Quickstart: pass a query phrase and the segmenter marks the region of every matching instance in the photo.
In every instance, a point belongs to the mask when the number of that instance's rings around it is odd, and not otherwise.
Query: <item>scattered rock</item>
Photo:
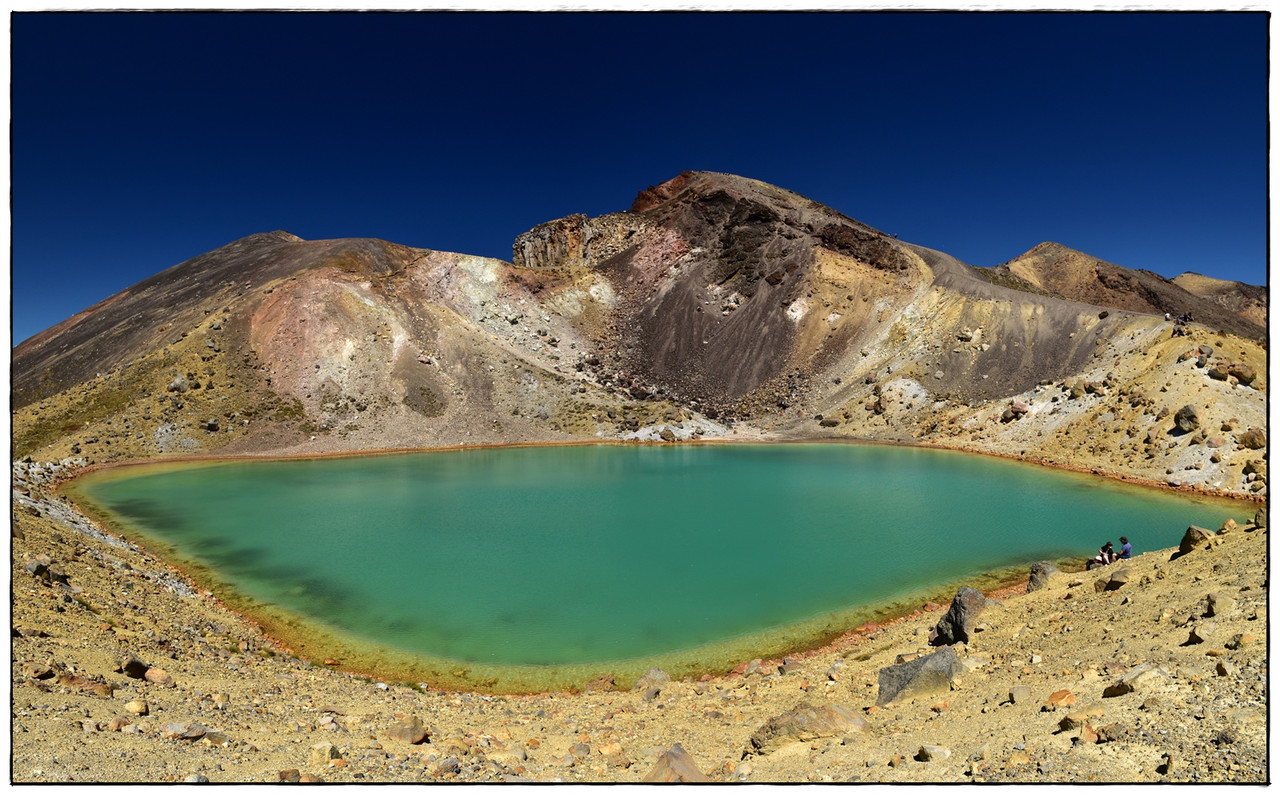
[[[660,754],[653,768],[641,781],[646,782],[677,782],[686,783],[711,781],[711,779],[700,771],[692,759],[678,742]]]
[[[1267,436],[1265,431],[1256,427],[1252,427],[1237,436],[1237,442],[1242,446],[1249,449],[1261,449],[1267,446]]]
[[[881,706],[900,699],[949,692],[953,681],[963,668],[954,650],[948,646],[929,655],[880,669],[878,677],[878,694],[876,704]]]
[[[1199,428],[1200,424],[1200,419],[1198,411],[1193,405],[1187,404],[1178,410],[1174,416],[1175,427],[1187,434]]]
[[[970,641],[973,626],[978,615],[986,608],[988,600],[980,591],[965,585],[957,591],[947,613],[938,622],[930,639],[930,645],[940,646]]]
[[[145,716],[149,714],[149,706],[146,700],[138,699],[128,701],[123,708],[130,713],[137,716]]]
[[[585,692],[606,692],[615,690],[616,686],[615,677],[611,674],[604,674],[589,682],[585,687]]]
[[[426,740],[429,733],[416,716],[408,716],[399,719],[392,724],[387,733],[388,738],[395,741],[411,744],[420,744]]]
[[[1069,690],[1064,689],[1053,692],[1048,698],[1042,708],[1042,711],[1055,711],[1060,708],[1070,706],[1075,704],[1077,700],[1075,695]]]
[[[147,669],[143,676],[145,680],[164,687],[174,687],[175,683],[172,677],[162,669],[153,667]]]
[[[1226,643],[1226,648],[1232,650],[1237,650],[1251,645],[1257,641],[1257,636],[1252,634],[1245,633],[1241,633],[1233,636],[1231,640]]]
[[[1202,527],[1192,525],[1185,531],[1184,535],[1179,544],[1179,555],[1185,555],[1198,548],[1207,547],[1213,543],[1214,533]]]
[[[1163,669],[1148,663],[1137,666],[1118,680],[1104,689],[1103,697],[1109,698],[1124,695],[1139,690],[1153,682],[1168,678],[1168,673]]]
[[[1030,577],[1027,587],[1027,591],[1031,592],[1042,589],[1048,586],[1053,576],[1061,573],[1050,561],[1039,561],[1031,565]]]
[[[657,667],[653,667],[638,679],[631,690],[647,690],[652,687],[659,687],[671,681],[669,675],[663,670]]]
[[[1256,371],[1253,367],[1242,363],[1232,363],[1227,368],[1227,373],[1234,378],[1240,383],[1246,385],[1251,385],[1257,376]]]
[[[119,666],[119,671],[130,678],[139,679],[143,679],[150,666],[145,663],[135,656],[131,655],[123,659]]]
[[[194,741],[204,737],[208,729],[204,726],[200,724],[192,722],[167,723],[162,730],[162,736],[167,739],[174,739]]]
[[[754,753],[769,753],[786,743],[867,731],[869,727],[867,722],[863,717],[840,705],[815,706],[802,702],[792,709],[768,721],[749,738]]]
[[[342,757],[338,749],[333,743],[327,742],[321,742],[311,746],[308,762],[309,766],[322,767],[326,766],[333,760],[340,760]]]
[[[1107,577],[1098,580],[1094,582],[1095,592],[1114,591],[1119,589],[1128,583],[1131,573],[1129,569],[1123,568],[1110,573]]]
[[[1215,592],[1211,593],[1206,596],[1206,609],[1204,615],[1207,617],[1213,617],[1226,615],[1237,610],[1237,601],[1229,597]]]
[[[924,745],[919,748],[914,758],[921,762],[929,762],[943,760],[949,758],[952,752],[948,749],[939,746],[931,745]]]

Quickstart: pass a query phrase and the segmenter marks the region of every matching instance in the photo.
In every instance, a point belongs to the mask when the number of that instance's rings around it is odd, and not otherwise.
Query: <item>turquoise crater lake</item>
[[[809,445],[589,446],[490,449],[299,460],[207,462],[109,470],[80,478],[72,491],[123,534],[140,537],[251,614],[277,616],[269,631],[301,634],[309,627],[372,667],[381,659],[407,671],[413,659],[435,661],[419,671],[466,673],[546,669],[623,672],[652,660],[693,662],[711,648],[728,664],[756,655],[772,632],[793,644],[851,627],[859,612],[991,571],[1040,559],[1087,558],[1105,541],[1128,535],[1137,552],[1176,545],[1189,523],[1216,527],[1229,516],[1243,520],[1249,506],[1197,499],[1007,461],[949,452],[885,446]]]

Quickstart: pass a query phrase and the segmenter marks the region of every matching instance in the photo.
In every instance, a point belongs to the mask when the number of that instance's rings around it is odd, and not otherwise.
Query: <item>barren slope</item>
[[[1215,302],[1229,310],[1260,326],[1267,326],[1268,300],[1266,287],[1245,284],[1237,281],[1221,280],[1188,271],[1174,278],[1172,282],[1193,294]]]
[[[992,278],[1010,285],[1104,307],[1112,307],[1163,316],[1167,312],[1174,316],[1190,313],[1198,321],[1219,329],[1261,341],[1265,339],[1265,313],[1260,323],[1256,313],[1250,314],[1206,294],[1202,283],[1200,291],[1187,289],[1188,281],[1169,280],[1151,272],[1124,268],[1055,243],[1044,242],[1018,257],[991,270]]]

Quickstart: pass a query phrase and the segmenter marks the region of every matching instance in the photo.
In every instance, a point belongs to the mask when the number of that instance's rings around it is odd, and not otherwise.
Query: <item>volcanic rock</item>
[[[968,586],[964,586],[957,591],[948,611],[938,623],[930,640],[930,645],[946,645],[970,641],[972,629],[978,615],[986,608],[988,600],[981,592]]]
[[[964,668],[952,647],[947,646],[929,655],[879,669],[877,704],[881,706],[903,698],[914,698],[922,696],[948,692],[954,679]]]

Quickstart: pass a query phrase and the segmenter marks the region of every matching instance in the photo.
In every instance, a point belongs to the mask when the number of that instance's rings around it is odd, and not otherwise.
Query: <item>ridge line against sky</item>
[[[1175,276],[1186,270],[1256,284],[1267,283],[1269,18],[1263,13],[338,14],[324,13],[238,14],[17,13],[11,16],[11,329],[16,343],[153,274],[249,234],[285,229],[306,238],[377,237],[412,246],[509,259],[516,234],[574,211],[594,216],[627,209],[637,192],[688,169],[735,173],[797,192],[867,224],[979,266],[996,266],[1048,239],[1121,266]]]

